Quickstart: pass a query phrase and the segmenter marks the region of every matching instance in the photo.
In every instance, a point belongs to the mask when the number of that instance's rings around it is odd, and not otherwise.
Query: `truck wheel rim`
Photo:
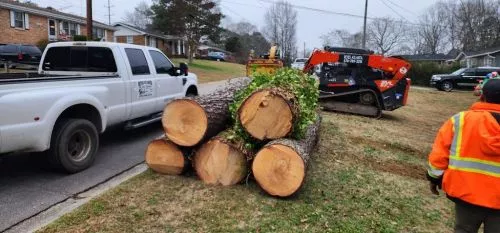
[[[450,83],[449,82],[445,82],[443,85],[443,89],[446,90],[451,90],[452,87]]]
[[[92,146],[91,145],[91,138],[89,134],[83,130],[78,130],[71,135],[69,140],[68,143],[67,150],[68,156],[71,160],[75,162],[79,162],[85,159],[86,159],[90,152]]]

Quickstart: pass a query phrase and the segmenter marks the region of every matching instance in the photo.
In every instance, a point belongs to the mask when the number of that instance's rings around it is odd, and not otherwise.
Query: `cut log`
[[[315,146],[318,138],[321,120],[319,116],[315,123],[308,127],[305,136],[302,140],[280,139],[270,142],[259,151],[253,160],[252,169],[253,174],[257,182],[264,191],[273,196],[286,197],[293,195],[299,190],[305,180],[307,164],[310,158],[310,154]]]
[[[254,138],[262,141],[267,140],[271,140],[285,137],[290,135],[293,131],[294,123],[297,118],[298,109],[297,102],[293,94],[284,90],[277,88],[270,88],[256,91],[249,96],[240,106],[238,112],[238,118],[243,128]]]
[[[173,143],[165,138],[163,138],[154,140],[148,145],[145,156],[145,160],[147,165],[154,171],[162,174],[173,175],[179,175],[183,173],[188,166],[185,165],[189,162],[188,161],[183,152],[183,150]]]
[[[162,119],[162,123],[166,136],[172,141],[178,145],[188,147],[196,146],[216,135],[220,132],[226,129],[231,117],[229,111],[229,105],[233,100],[235,93],[248,85],[250,81],[248,78],[231,80],[221,88],[212,93],[198,97],[173,100],[165,107]]]
[[[250,153],[243,148],[244,142],[240,141],[236,142],[231,142],[222,136],[217,136],[205,143],[195,154],[193,158],[193,166],[199,178],[207,184],[228,186],[229,185],[233,185],[241,182],[245,178],[248,173],[248,166],[247,157]]]

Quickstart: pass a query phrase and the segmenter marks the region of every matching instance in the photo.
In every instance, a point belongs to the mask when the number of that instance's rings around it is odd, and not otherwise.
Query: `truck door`
[[[475,86],[478,82],[476,81],[479,77],[477,74],[476,70],[475,68],[471,68],[464,71],[457,80],[456,82],[458,86],[463,87],[471,87]]]
[[[156,103],[156,107],[157,111],[162,111],[167,103],[171,100],[175,98],[184,96],[183,89],[183,83],[182,76],[177,76],[171,72],[174,66],[168,58],[162,53],[158,51],[154,50],[148,50],[151,57],[155,67],[154,71],[156,75],[155,79],[156,83],[157,99]]]
[[[156,98],[155,81],[150,71],[150,68],[143,50],[135,48],[124,48],[128,59],[130,70],[130,78],[128,82],[130,82],[129,88],[131,88],[131,119],[133,119],[149,115],[156,112]]]

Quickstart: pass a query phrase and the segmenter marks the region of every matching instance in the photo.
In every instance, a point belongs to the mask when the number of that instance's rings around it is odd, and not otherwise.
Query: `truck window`
[[[173,65],[163,54],[157,51],[151,50],[149,52],[153,60],[157,74],[168,74],[171,69],[172,69]]]
[[[21,52],[31,54],[41,54],[41,52],[39,48],[34,46],[27,46],[23,45],[22,47],[21,45]]]
[[[48,50],[44,61],[43,70],[54,71],[70,71],[93,72],[117,72],[117,69],[114,57],[111,49],[103,47],[78,47],[53,47]]]
[[[3,50],[3,52],[8,53],[17,53],[18,51],[18,49],[16,45],[6,45]]]
[[[142,50],[138,49],[136,49],[126,48],[125,51],[127,55],[133,75],[139,75],[150,74],[150,73],[147,61],[144,54]]]

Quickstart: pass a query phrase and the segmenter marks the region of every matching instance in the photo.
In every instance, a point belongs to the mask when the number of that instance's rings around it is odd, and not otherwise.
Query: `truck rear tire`
[[[61,171],[69,173],[76,173],[86,169],[91,166],[95,159],[98,150],[99,142],[99,135],[97,129],[90,121],[83,119],[64,119],[57,121],[52,134],[50,149],[48,155],[50,164],[55,168]]]

